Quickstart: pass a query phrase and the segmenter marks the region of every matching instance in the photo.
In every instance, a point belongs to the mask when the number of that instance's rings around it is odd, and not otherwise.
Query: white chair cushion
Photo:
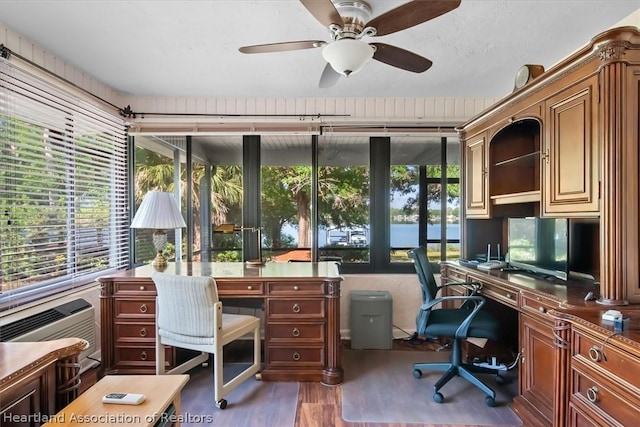
[[[254,316],[245,315],[225,314],[223,312],[222,317],[223,327],[221,337],[224,342],[224,336],[227,335],[232,334],[239,329],[245,328],[249,324],[260,320]],[[187,344],[204,345],[212,345],[216,343],[214,337],[186,335],[159,328],[159,336]]]

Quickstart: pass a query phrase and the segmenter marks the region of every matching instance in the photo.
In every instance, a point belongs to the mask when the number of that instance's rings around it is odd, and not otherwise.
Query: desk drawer
[[[145,296],[156,297],[156,289],[154,283],[151,281],[148,282],[114,282],[113,286],[114,290],[113,291],[115,296],[129,296],[133,295],[138,296]]]
[[[117,342],[127,342],[147,343],[155,344],[155,323],[123,323],[115,322],[115,337]]]
[[[216,283],[219,296],[233,295],[244,296],[258,295],[262,295],[264,290],[263,283],[259,282],[228,282],[220,280],[217,280]]]
[[[324,367],[325,354],[324,347],[317,346],[313,347],[309,346],[269,346],[266,350],[267,365],[270,367],[285,367],[289,368],[308,367]]]
[[[622,381],[628,383],[623,387],[633,389],[640,395],[640,388],[638,388],[638,378],[640,378],[640,360],[612,346],[611,343],[605,344],[601,341],[574,328],[572,340],[572,358],[585,364],[596,370],[604,370],[616,376],[619,383]]]
[[[155,318],[156,306],[155,299],[143,298],[135,299],[115,299],[115,314],[116,318]]]
[[[268,320],[274,320],[279,318],[294,319],[310,319],[325,318],[325,299],[300,298],[294,299],[284,299],[268,298],[266,302],[266,310],[265,315]]]
[[[479,294],[491,298],[504,304],[512,307],[517,308],[518,304],[518,291],[492,283],[482,282],[482,287],[479,292]],[[471,275],[469,279],[473,279]]]
[[[466,282],[467,280],[467,274],[464,272],[453,268],[448,266],[445,273],[446,275],[446,279],[448,282],[452,282],[459,281]]]
[[[148,347],[139,345],[141,346],[127,347],[116,346],[115,351],[115,362],[116,366],[129,368],[135,366],[148,366],[152,367],[155,373],[155,346]],[[173,362],[173,357],[175,349],[171,347],[165,347],[165,361],[167,366],[171,366]]]
[[[266,325],[266,338],[270,343],[287,342],[295,342],[299,341],[308,342],[323,342],[325,334],[324,322],[320,323],[295,323],[271,322]]]
[[[539,315],[547,313],[549,310],[558,308],[559,304],[556,300],[550,299],[537,295],[531,294],[526,292],[522,292],[520,299],[521,299],[520,304],[522,310],[533,314],[534,313]]]
[[[324,282],[267,282],[267,293],[271,295],[324,295]]]
[[[572,391],[571,400],[579,402],[591,411],[605,419],[612,418],[622,426],[628,426],[637,425],[640,414],[640,399],[635,396],[629,396],[623,388],[614,382],[612,383],[589,372],[590,370],[578,363],[572,365]]]

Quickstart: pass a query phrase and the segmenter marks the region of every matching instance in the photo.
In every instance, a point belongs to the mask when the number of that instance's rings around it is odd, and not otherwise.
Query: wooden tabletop
[[[3,390],[16,381],[26,376],[33,371],[48,365],[53,362],[73,355],[77,355],[89,345],[85,340],[78,338],[66,338],[40,342],[4,342],[0,343],[0,385]]]
[[[324,278],[330,280],[341,279],[336,262],[296,262],[292,263],[286,262],[268,262],[261,266],[250,266],[241,262],[204,262],[178,263],[170,262],[162,272],[168,274],[186,276],[210,276],[216,279],[284,279],[317,278]],[[104,276],[97,280],[102,282],[112,277],[126,277],[134,280],[150,278],[156,270],[150,264]]]
[[[189,375],[110,375],[104,377],[47,422],[44,426],[108,426],[119,427],[125,425],[129,427],[142,427],[153,426],[158,419],[158,414],[162,414],[178,395],[189,379]],[[139,405],[108,404],[102,403],[102,397],[109,393],[136,393],[145,395],[145,401]]]

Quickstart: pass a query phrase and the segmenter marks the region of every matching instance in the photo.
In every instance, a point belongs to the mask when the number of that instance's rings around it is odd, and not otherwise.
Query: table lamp
[[[166,268],[167,263],[162,253],[167,243],[167,230],[187,227],[178,206],[172,193],[155,191],[149,191],[145,196],[132,221],[130,227],[137,229],[153,229],[153,243],[157,253],[156,258],[151,262],[152,266],[158,270]]]
[[[257,244],[257,251],[258,257],[254,260],[247,260],[246,263],[247,265],[256,266],[265,265],[262,256],[261,240],[262,240],[260,227],[245,227],[237,226],[234,224],[228,223],[218,225],[214,229],[214,233],[224,233],[226,234],[241,231],[247,231],[256,232]]]

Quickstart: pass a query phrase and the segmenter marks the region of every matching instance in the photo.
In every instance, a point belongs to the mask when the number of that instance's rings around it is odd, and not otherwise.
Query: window
[[[170,144],[178,142],[158,137],[139,136],[135,138],[133,191],[135,208],[131,211],[133,216],[148,191],[152,190],[170,192],[174,192],[176,188],[175,181],[176,177],[175,158],[180,159],[179,151]],[[153,245],[153,230],[143,229],[135,229],[132,247],[134,264],[142,264],[149,263],[156,257],[156,251]],[[182,259],[182,245],[176,245],[176,241],[180,242],[182,238],[182,230],[167,231],[167,242],[163,254],[168,260]],[[178,188],[180,187],[181,178],[177,178]],[[182,168],[178,167],[178,176]],[[179,137],[182,142],[184,137]],[[184,213],[184,205],[182,209]]]
[[[433,262],[449,259],[459,258],[460,249],[459,208],[459,144],[456,139],[444,137],[406,137],[392,140],[391,149],[391,201],[391,247],[393,261],[410,261],[406,255],[407,250],[418,245],[426,245],[429,258]]]
[[[108,114],[2,61],[0,65],[0,212],[0,309],[5,309],[90,282],[103,271],[128,265],[128,232],[126,162],[126,134],[123,119]]]
[[[268,261],[340,260],[344,273],[391,272],[414,272],[407,250],[425,244],[433,262],[458,257],[460,248],[459,231],[459,147],[457,138],[425,135],[383,137],[332,135],[198,135],[186,138],[186,147],[192,146],[192,213],[183,205],[186,222],[192,221],[194,239],[192,255],[183,260],[243,261],[256,259],[258,225],[261,229],[262,257]],[[162,188],[171,191],[177,173],[172,169],[177,154],[169,150],[159,162],[166,170]],[[228,233],[214,232],[220,224],[233,224]],[[166,137],[156,136],[155,141],[166,141]],[[181,192],[190,191],[187,184]],[[205,241],[211,235],[210,243]]]
[[[263,246],[268,249],[263,252],[263,257],[276,261],[311,261],[312,223],[312,186],[312,142],[310,137],[304,138],[280,136],[276,137],[262,136],[261,141],[261,221],[263,232]],[[282,144],[283,139],[287,144]]]
[[[370,199],[369,138],[365,136],[349,138],[327,136],[318,138],[318,247],[319,259],[336,259],[346,263],[368,263],[370,259],[369,247],[370,225]]]

